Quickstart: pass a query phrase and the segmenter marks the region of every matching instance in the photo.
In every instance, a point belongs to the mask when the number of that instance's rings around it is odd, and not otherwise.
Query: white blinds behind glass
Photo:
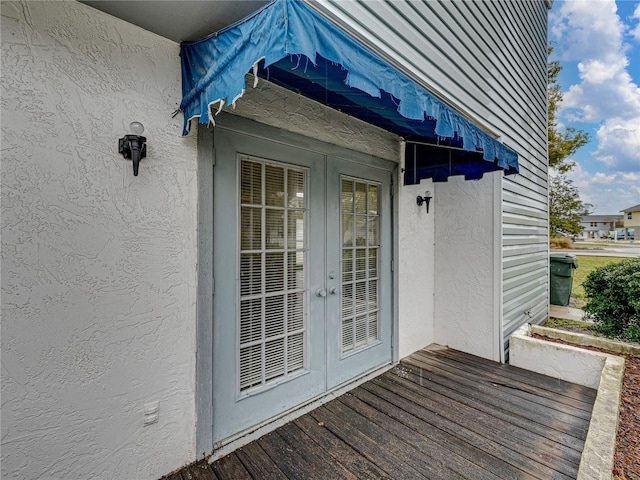
[[[306,316],[305,293],[305,253],[306,191],[307,175],[305,170],[242,156],[240,168],[240,255],[239,338],[240,392],[246,392],[285,378],[303,369],[305,365],[305,320]]]
[[[341,179],[342,243],[342,354],[348,354],[380,340],[378,291],[379,277],[379,201],[378,197],[379,185],[360,180],[345,177]]]

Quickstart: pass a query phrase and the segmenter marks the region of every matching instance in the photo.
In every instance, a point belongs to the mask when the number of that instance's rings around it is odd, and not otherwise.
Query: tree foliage
[[[551,231],[577,234],[581,232],[583,228],[580,224],[581,217],[590,213],[594,206],[581,202],[577,187],[564,175],[575,166],[575,162],[570,158],[577,150],[588,143],[589,139],[588,133],[571,127],[560,129],[557,118],[558,110],[563,97],[558,79],[559,74],[562,68],[558,61],[551,61],[550,57],[553,51],[553,46],[548,46],[548,63],[547,67],[548,79],[547,89],[548,93],[548,164],[557,174],[550,176],[549,191],[549,219]]]
[[[565,175],[559,174],[550,176],[549,191],[549,221],[552,232],[559,233],[561,232],[575,235],[579,234],[583,228],[580,223],[582,217],[591,213],[593,206],[580,200],[577,187]]]

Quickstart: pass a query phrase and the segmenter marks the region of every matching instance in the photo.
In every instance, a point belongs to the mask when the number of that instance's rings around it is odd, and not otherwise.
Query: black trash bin
[[[554,305],[565,306],[569,304],[573,278],[573,269],[578,269],[578,264],[576,256],[572,254],[562,253],[550,253],[550,303]]]

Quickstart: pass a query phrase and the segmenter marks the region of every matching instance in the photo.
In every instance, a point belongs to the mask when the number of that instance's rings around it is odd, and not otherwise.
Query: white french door
[[[214,278],[215,282],[213,332],[213,440],[217,443],[268,420],[366,372],[391,361],[391,238],[389,172],[293,145],[276,142],[219,128],[215,135],[216,163],[214,171]]]
[[[330,389],[354,378],[373,368],[391,361],[391,333],[392,326],[391,303],[392,292],[391,265],[391,214],[390,175],[388,171],[376,169],[342,159],[327,157],[327,165],[326,272],[326,281],[336,294],[328,297],[326,302],[327,348],[327,385]]]

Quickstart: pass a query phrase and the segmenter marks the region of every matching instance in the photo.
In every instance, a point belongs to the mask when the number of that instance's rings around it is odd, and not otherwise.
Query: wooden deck
[[[211,464],[199,462],[167,477],[173,480],[212,479],[294,479],[365,478],[422,479],[575,479],[595,397],[593,390],[445,348],[420,351],[403,360],[397,367]]]

